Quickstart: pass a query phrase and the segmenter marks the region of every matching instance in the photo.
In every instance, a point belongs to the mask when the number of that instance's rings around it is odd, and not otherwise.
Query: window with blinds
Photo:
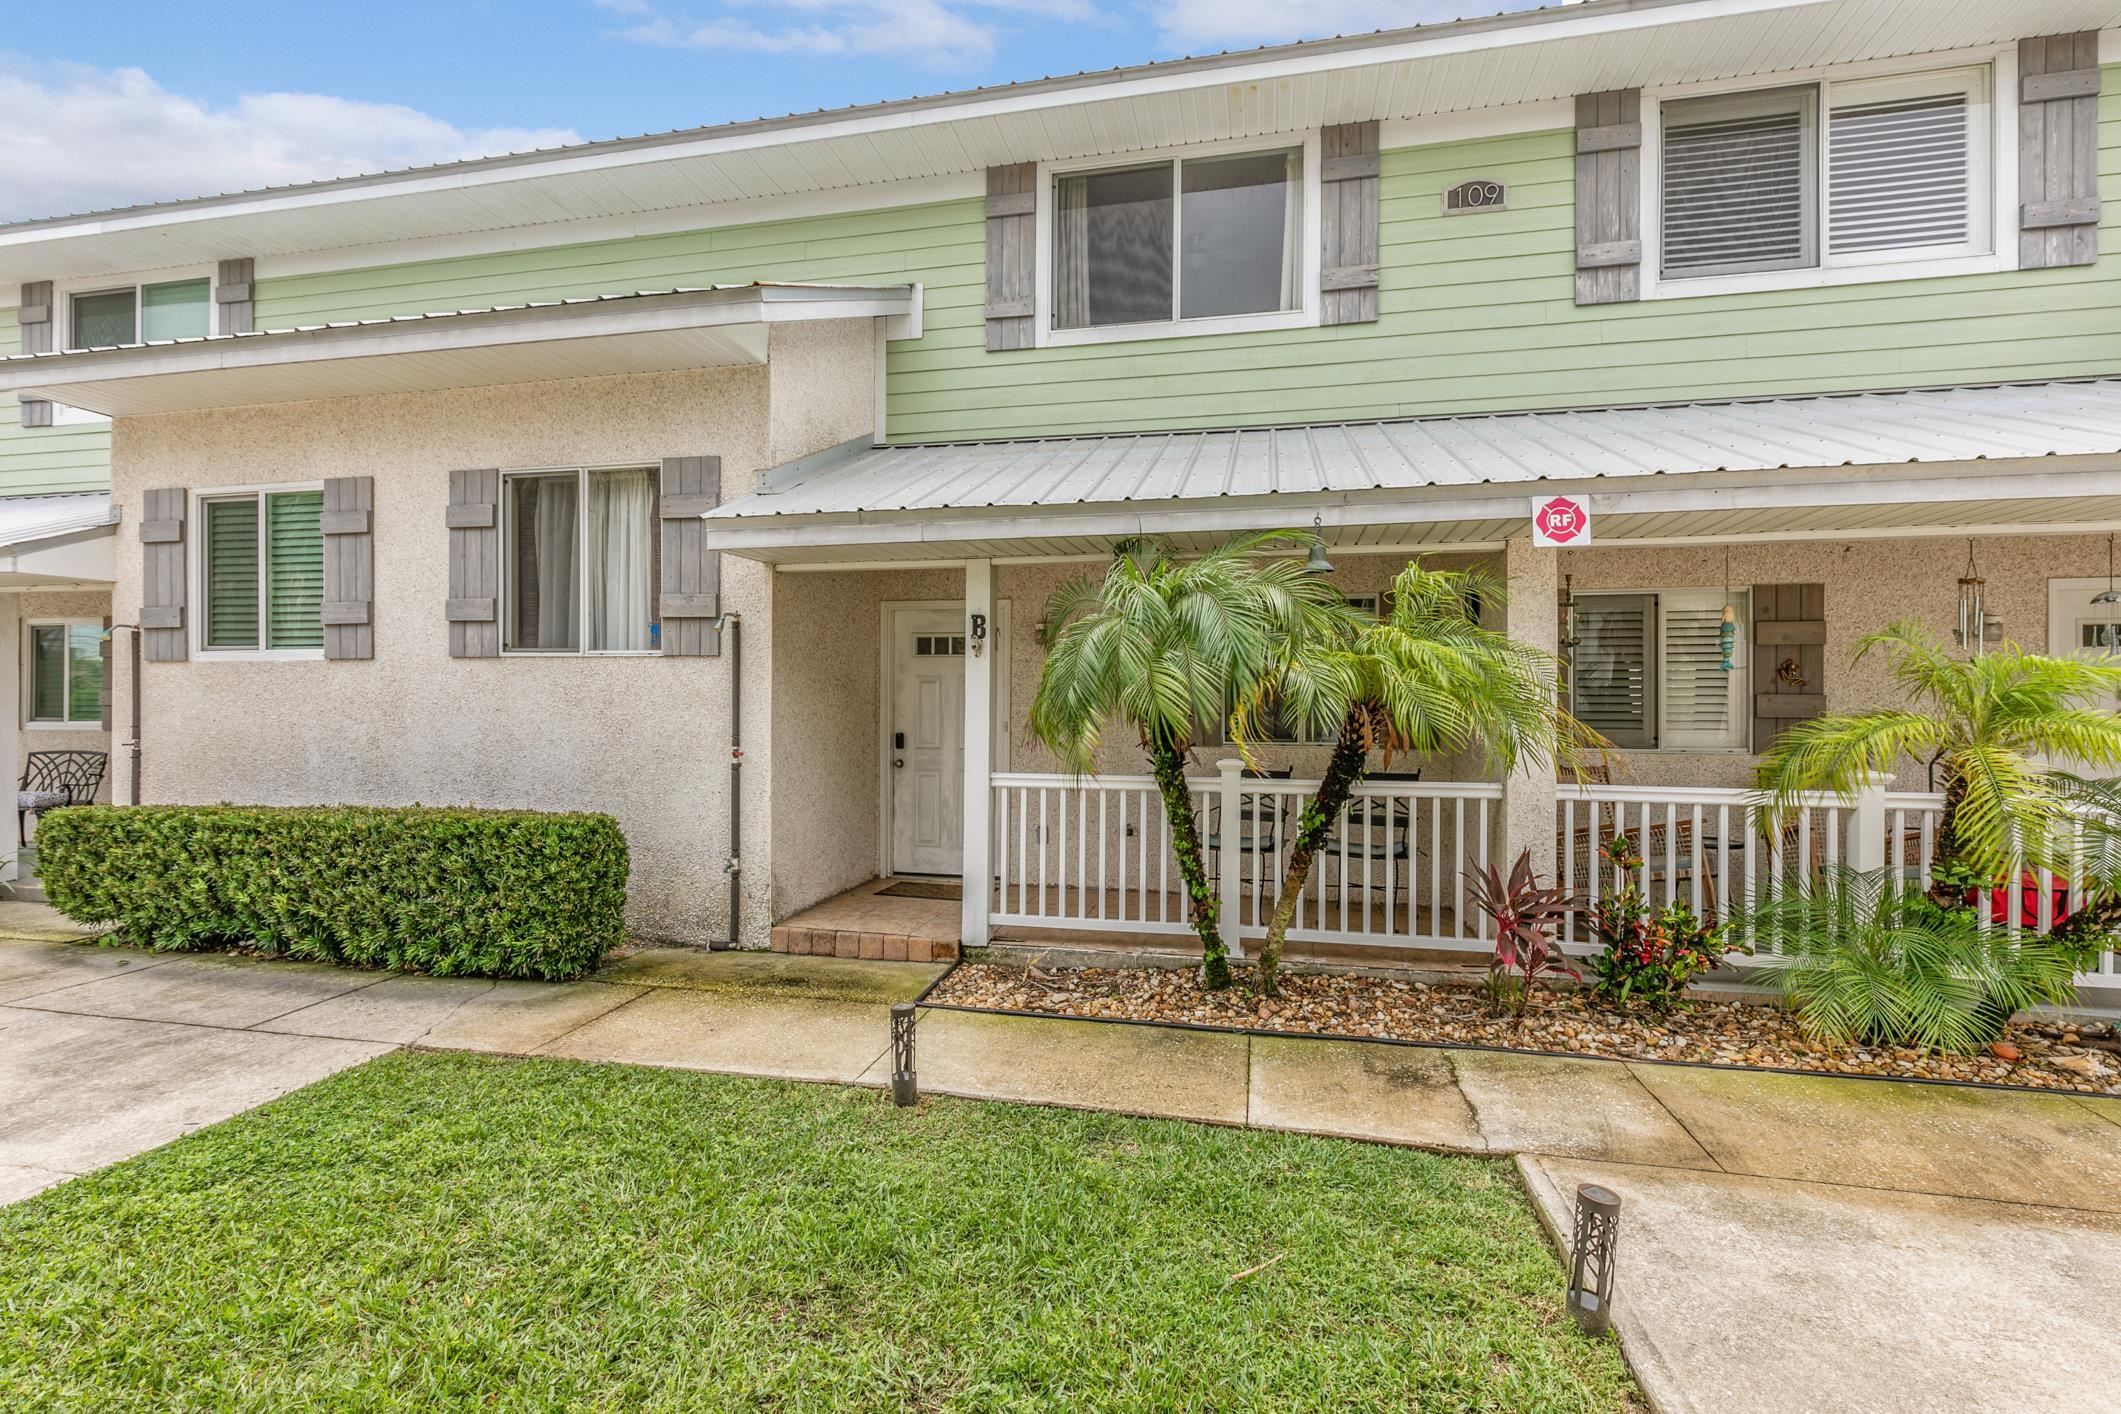
[[[322,491],[305,489],[213,498],[203,501],[203,647],[209,650],[321,650],[323,582]]]
[[[1660,109],[1660,271],[1664,278],[1685,279],[1986,253],[1991,250],[1989,69],[1984,67],[1668,101]]]
[[[1739,590],[1729,600],[1735,611],[1733,668],[1723,669],[1721,634],[1725,596],[1722,590],[1672,590],[1655,593],[1578,595],[1576,599],[1570,679],[1573,712],[1622,748],[1679,750],[1743,750],[1748,743],[1746,646],[1749,640],[1747,595]]]
[[[95,727],[101,720],[100,694],[103,680],[102,626],[94,622],[32,624],[30,630],[29,722],[57,725],[75,724]]]
[[[1650,748],[1657,746],[1655,697],[1657,600],[1655,595],[1601,595],[1577,597],[1572,635],[1575,640],[1570,679],[1573,711],[1577,717],[1619,747]]]

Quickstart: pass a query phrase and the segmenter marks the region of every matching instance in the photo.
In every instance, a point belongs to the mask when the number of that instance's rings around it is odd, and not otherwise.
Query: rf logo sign
[[[1556,496],[1551,498],[1534,502],[1532,520],[1535,545],[1546,547],[1578,546],[1590,543],[1592,538],[1590,509],[1585,499],[1567,496]]]

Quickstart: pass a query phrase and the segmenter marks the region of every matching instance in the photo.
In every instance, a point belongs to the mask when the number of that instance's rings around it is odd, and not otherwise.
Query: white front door
[[[967,641],[961,612],[895,614],[888,746],[891,782],[891,872],[955,875],[962,873],[962,812],[965,673]]]

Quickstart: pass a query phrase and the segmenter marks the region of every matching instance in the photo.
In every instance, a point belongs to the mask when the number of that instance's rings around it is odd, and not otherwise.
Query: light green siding
[[[109,434],[106,424],[22,428],[15,398],[0,394],[0,496],[104,490],[109,487]],[[19,352],[19,332],[13,309],[0,310],[0,355]]]
[[[268,281],[259,283],[260,327],[676,285],[754,280],[919,281],[926,286],[924,338],[892,347],[888,369],[892,437],[921,440],[1260,423],[1814,391],[2121,372],[2121,66],[2112,67],[2101,103],[2101,184],[2108,211],[2099,266],[1577,308],[1572,301],[1572,137],[1565,130],[1390,151],[1383,156],[1382,319],[1369,325],[989,354],[984,349],[982,204],[976,200]],[[1510,183],[1508,211],[1443,218],[1439,193],[1472,175]]]

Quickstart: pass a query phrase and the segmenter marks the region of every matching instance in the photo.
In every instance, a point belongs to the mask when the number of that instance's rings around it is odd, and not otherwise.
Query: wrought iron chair
[[[53,809],[93,803],[108,765],[108,752],[65,750],[29,752],[18,789],[18,846],[27,844],[27,819]]]
[[[1347,887],[1346,873],[1361,863],[1364,888],[1383,890],[1383,881],[1372,878],[1371,864],[1384,863],[1388,874],[1396,871],[1401,862],[1410,860],[1412,817],[1409,802],[1360,797],[1350,801],[1335,831],[1319,845],[1319,858],[1325,862],[1341,861],[1344,872],[1340,887]],[[1406,772],[1375,771],[1364,775],[1364,783],[1412,783],[1421,780],[1421,770]]]

